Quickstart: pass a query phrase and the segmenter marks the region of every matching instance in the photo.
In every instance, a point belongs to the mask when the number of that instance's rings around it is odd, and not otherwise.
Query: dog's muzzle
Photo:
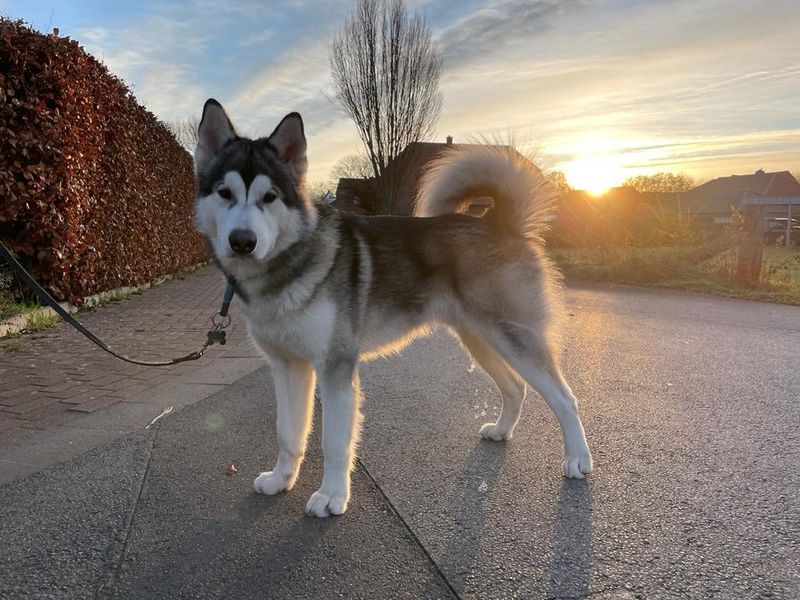
[[[229,235],[228,241],[231,248],[235,254],[243,256],[251,254],[255,248],[257,243],[257,239],[255,234],[253,231],[245,229],[234,229]]]

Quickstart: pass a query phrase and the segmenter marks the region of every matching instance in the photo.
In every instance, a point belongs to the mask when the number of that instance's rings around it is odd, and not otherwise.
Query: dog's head
[[[222,105],[210,98],[205,104],[198,132],[198,143],[195,153],[195,164],[198,187],[196,207],[196,227],[206,238],[216,257],[228,271],[235,272],[248,263],[267,261],[295,242],[314,225],[316,213],[305,192],[305,177],[307,169],[306,146],[302,119],[298,113],[291,113],[284,118],[269,137],[252,140],[238,136]]]

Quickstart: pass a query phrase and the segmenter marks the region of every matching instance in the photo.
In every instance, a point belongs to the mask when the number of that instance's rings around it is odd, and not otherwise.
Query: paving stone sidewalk
[[[247,339],[243,319],[234,306],[226,346],[212,346],[201,359],[169,367],[147,367],[128,364],[102,351],[71,327],[62,322],[56,329],[36,334],[27,334],[13,340],[0,340],[0,481],[3,481],[2,464],[10,461],[7,450],[9,446],[21,447],[31,436],[65,427],[82,427],[87,416],[114,410],[119,431],[125,429],[125,414],[134,415],[137,426],[151,413],[155,417],[166,403],[179,406],[197,401],[263,364],[251,342]],[[131,357],[147,360],[161,360],[183,355],[201,347],[208,329],[211,315],[219,309],[225,280],[214,266],[205,266],[185,276],[146,290],[127,299],[78,315],[78,319],[114,349]]]

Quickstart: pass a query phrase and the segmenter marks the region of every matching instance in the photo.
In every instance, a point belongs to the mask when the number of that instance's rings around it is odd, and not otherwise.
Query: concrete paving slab
[[[93,449],[110,443],[121,436],[118,432],[103,430],[90,430],[72,427],[61,427],[27,436],[15,444],[2,448],[2,463],[0,463],[0,484],[31,473],[29,469],[19,467],[35,465],[40,469],[53,465],[62,463],[79,456]]]

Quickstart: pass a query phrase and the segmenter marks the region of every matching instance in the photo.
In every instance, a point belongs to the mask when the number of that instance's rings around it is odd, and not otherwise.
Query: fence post
[[[763,220],[762,207],[758,205],[747,205],[744,212],[743,233],[739,251],[737,270],[737,277],[742,280],[754,282],[759,280],[760,276],[763,250]]]

